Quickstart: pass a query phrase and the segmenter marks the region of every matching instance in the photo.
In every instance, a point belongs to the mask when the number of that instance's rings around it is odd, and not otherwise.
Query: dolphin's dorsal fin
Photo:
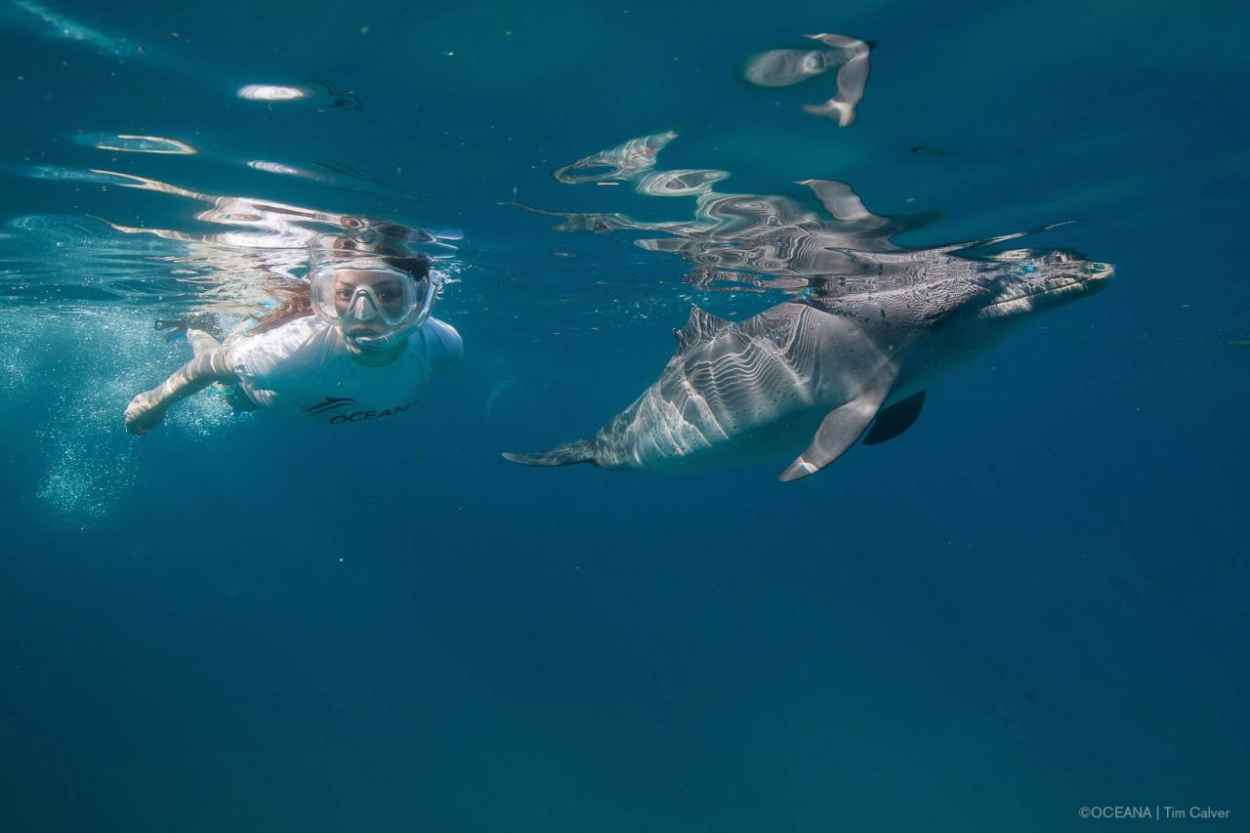
[[[832,410],[826,415],[809,446],[778,478],[782,481],[790,481],[807,477],[837,459],[862,435],[877,413],[892,387],[896,374],[888,371],[863,389],[857,397]]]
[[[733,324],[729,321],[718,317],[696,306],[692,306],[689,318],[684,326],[673,331],[677,342],[677,350],[678,354],[684,353],[693,347],[711,339]]]

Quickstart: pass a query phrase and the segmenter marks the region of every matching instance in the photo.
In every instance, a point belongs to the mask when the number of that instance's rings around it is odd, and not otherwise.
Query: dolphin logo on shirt
[[[348,397],[331,397],[327,396],[320,402],[306,409],[305,414],[313,416],[317,416],[325,414],[335,410],[341,407],[345,407],[355,404],[355,399]]]

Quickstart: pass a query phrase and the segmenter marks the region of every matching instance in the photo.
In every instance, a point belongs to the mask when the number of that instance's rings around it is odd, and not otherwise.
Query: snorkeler
[[[159,386],[134,397],[124,413],[125,430],[139,435],[158,425],[171,405],[214,383],[237,386],[250,406],[299,414],[332,425],[345,425],[397,415],[410,410],[423,384],[446,365],[462,357],[462,339],[452,326],[430,316],[441,278],[424,255],[401,257],[356,255],[349,259],[315,261],[310,269],[308,290],[291,312],[220,342],[210,333],[192,327],[186,331],[195,357]]]

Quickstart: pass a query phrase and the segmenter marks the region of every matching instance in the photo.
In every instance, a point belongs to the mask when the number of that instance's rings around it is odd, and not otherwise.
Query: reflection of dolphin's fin
[[[821,104],[804,106],[804,110],[811,114],[836,118],[840,127],[848,127],[854,123],[856,107],[862,98],[869,73],[869,53],[872,47],[871,43],[839,34],[825,33],[807,36],[844,53],[847,57],[838,72],[837,79],[838,95]]]
[[[855,222],[869,219],[880,220],[881,218],[869,211],[851,186],[843,182],[828,180],[807,179],[796,182],[813,191],[828,213],[840,222]]]
[[[885,442],[898,437],[914,424],[920,415],[925,399],[926,392],[923,390],[890,406],[879,413],[863,442],[864,445],[873,445]]]
[[[710,340],[726,328],[732,326],[732,322],[720,318],[696,306],[692,306],[689,318],[684,326],[673,331],[677,341],[677,353],[681,354],[700,344]]]
[[[780,475],[779,480],[790,481],[809,476],[838,458],[860,437],[876,415],[881,405],[885,400],[894,381],[894,374],[890,373],[885,379],[878,379],[865,388],[859,396],[830,411],[824,418],[808,448]]]
[[[560,466],[594,462],[594,447],[592,442],[587,440],[578,440],[555,448],[545,452],[533,453],[523,453],[503,452],[502,456],[511,462],[534,466]]]

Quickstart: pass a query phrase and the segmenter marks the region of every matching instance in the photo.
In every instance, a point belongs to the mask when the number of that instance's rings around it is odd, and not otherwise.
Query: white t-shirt
[[[257,335],[243,335],[233,343],[227,342],[229,368],[238,376],[241,389],[257,406],[295,413],[335,426],[399,415],[409,410],[417,399],[421,388],[437,370],[463,357],[463,342],[454,327],[432,317],[409,336],[407,347],[392,363],[377,368],[355,362],[336,326],[316,316],[306,316]]]

